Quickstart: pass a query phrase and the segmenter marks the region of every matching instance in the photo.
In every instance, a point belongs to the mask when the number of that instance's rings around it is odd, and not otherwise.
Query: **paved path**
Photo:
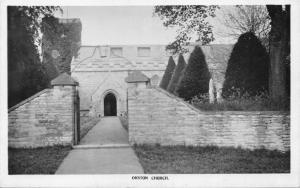
[[[98,124],[92,128],[82,140],[79,145],[75,147],[75,149],[71,150],[67,157],[65,158],[60,166],[56,172],[56,174],[140,174],[144,172],[133,150],[130,146],[128,142],[128,134],[122,126],[118,117],[104,117]]]
[[[128,134],[124,128],[122,126],[118,117],[104,117],[106,118],[102,118],[100,122],[90,130],[84,138],[80,141],[80,145],[96,145],[115,144],[125,144],[129,145],[128,138]]]

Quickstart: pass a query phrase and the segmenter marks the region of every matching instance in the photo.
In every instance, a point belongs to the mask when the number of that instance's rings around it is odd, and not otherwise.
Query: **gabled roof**
[[[66,73],[64,73],[60,75],[51,81],[51,85],[68,85],[77,86],[78,84],[79,83],[75,81],[71,76]]]
[[[125,81],[129,83],[136,82],[148,82],[149,80],[150,79],[146,76],[140,71],[133,71],[132,74],[131,72],[127,78],[125,78]]]

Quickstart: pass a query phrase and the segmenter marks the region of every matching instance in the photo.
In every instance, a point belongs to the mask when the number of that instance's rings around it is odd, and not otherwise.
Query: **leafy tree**
[[[48,81],[45,75],[45,70],[42,65],[39,56],[37,44],[41,41],[38,40],[40,24],[39,19],[43,16],[48,15],[52,15],[54,11],[58,10],[60,7],[40,7],[24,6],[20,7],[14,6],[9,6],[8,9],[8,106],[10,107],[34,94],[47,86]]]
[[[264,47],[261,43],[259,39],[251,32],[243,33],[239,38],[232,51],[228,64],[225,77],[225,80],[222,93],[225,98],[232,94],[235,91],[239,91],[241,95],[245,94],[247,92],[250,96],[254,96],[264,91],[268,91],[269,63],[269,57]]]
[[[207,64],[205,60],[205,57],[202,50],[199,46],[196,46],[191,54],[187,65],[181,81],[179,84],[177,91],[179,97],[186,99],[184,100],[189,100],[193,97],[199,94],[203,94],[208,93],[209,87],[209,81],[211,76],[210,75]]]
[[[212,31],[212,27],[209,23],[207,19],[209,17],[215,17],[215,11],[218,6],[189,5],[174,5],[172,6],[155,6],[154,11],[154,15],[158,15],[163,21],[163,25],[166,27],[178,27],[177,31],[178,35],[176,37],[175,41],[168,45],[166,48],[172,50],[173,53],[182,53],[188,51],[184,47],[187,43],[191,41],[193,35],[198,35],[196,40],[200,42],[204,45],[214,40]]]
[[[290,58],[290,5],[267,5],[267,9],[271,20],[270,43],[270,89],[271,97],[274,102],[278,102],[280,103],[285,101],[288,97],[289,91],[288,91],[290,83],[289,73],[290,63],[289,56]]]
[[[177,87],[180,76],[184,70],[185,66],[186,68],[186,63],[183,56],[181,55],[183,54],[180,54],[178,60],[178,62],[172,75],[172,77],[168,85],[167,90],[168,91],[171,93],[176,94],[174,93],[176,88]]]
[[[167,87],[171,79],[173,73],[176,66],[176,65],[172,57],[173,56],[170,56],[168,62],[168,64],[165,71],[161,81],[160,83],[160,87],[164,89],[167,89]]]

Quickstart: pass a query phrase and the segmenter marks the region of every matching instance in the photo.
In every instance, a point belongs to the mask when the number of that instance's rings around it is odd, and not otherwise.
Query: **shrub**
[[[183,54],[180,54],[178,60],[178,62],[172,75],[172,77],[168,85],[167,90],[168,91],[171,93],[174,93],[176,87],[178,83],[180,75],[181,75],[181,73],[184,69],[186,65],[185,61],[182,55]]]
[[[160,86],[161,88],[166,90],[171,79],[173,73],[176,66],[176,65],[172,57],[173,56],[170,56],[168,62],[168,64],[165,71],[161,81],[160,84]]]
[[[180,82],[176,92],[177,92],[179,97],[186,99],[184,100],[189,100],[196,95],[208,93],[209,87],[210,74],[208,68],[207,64],[205,60],[205,57],[200,47],[196,46],[190,56],[187,67],[186,68],[181,81]]]
[[[269,57],[264,47],[256,36],[252,32],[248,32],[241,35],[238,40],[233,49],[229,60],[226,72],[224,85],[222,93],[223,97],[226,98],[232,94],[233,90],[239,89],[242,94],[247,92],[250,96],[254,96],[258,95],[262,92],[268,92],[269,66]]]
[[[191,99],[191,103],[196,107],[201,110],[214,111],[227,111],[225,110],[232,111],[260,111],[279,110],[283,110],[287,111],[290,110],[288,104],[286,103],[277,103],[273,101],[272,101],[267,92],[262,92],[256,96],[252,96],[247,93],[248,92],[243,93],[238,89],[237,89],[232,92],[230,96],[228,96],[226,100],[225,100],[221,103],[215,103],[213,104],[209,103],[209,96],[206,94],[199,95],[195,96]]]

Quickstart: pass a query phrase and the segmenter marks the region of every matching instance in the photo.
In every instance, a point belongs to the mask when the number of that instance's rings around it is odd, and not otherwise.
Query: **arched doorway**
[[[104,98],[104,116],[117,116],[117,101],[115,95],[112,93],[108,93]]]

